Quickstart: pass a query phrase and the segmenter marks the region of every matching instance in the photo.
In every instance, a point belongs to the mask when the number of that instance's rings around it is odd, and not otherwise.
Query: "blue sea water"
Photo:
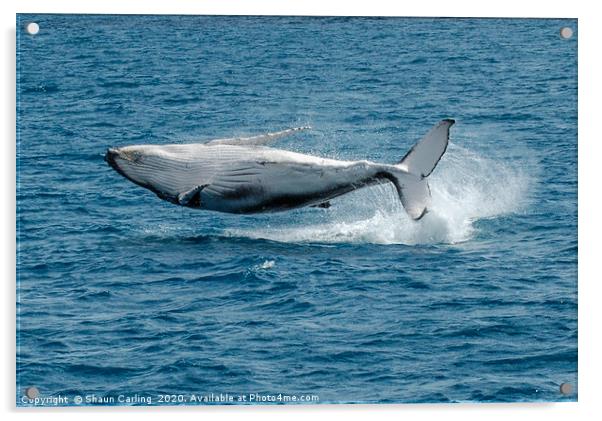
[[[486,19],[35,15],[17,15],[17,405],[33,404],[22,397],[25,387],[36,386],[44,397],[85,397],[152,396],[152,404],[183,403],[159,400],[158,395],[316,395],[319,403],[548,401],[577,400],[577,21],[568,19]],[[368,188],[334,200],[330,209],[307,208],[279,214],[244,216],[204,212],[173,206],[121,177],[102,161],[106,147],[146,143],[179,143],[267,132],[307,124],[314,129],[276,143],[278,147],[335,158],[396,162],[437,120],[455,117],[449,149],[430,178],[433,200],[432,211],[419,223],[408,220],[391,185]],[[32,37],[23,30],[27,21],[39,22],[40,32]],[[558,35],[561,27],[570,26],[576,34],[566,41]],[[573,392],[562,396],[559,384],[571,383]]]

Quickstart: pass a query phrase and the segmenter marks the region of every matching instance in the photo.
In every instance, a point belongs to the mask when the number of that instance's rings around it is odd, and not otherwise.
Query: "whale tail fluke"
[[[412,174],[425,178],[429,176],[434,169],[446,150],[449,142],[449,131],[455,121],[451,119],[444,119],[437,124],[418,142],[411,148],[397,165],[400,168]]]
[[[450,118],[441,121],[436,125],[418,142],[411,148],[398,164],[393,166],[402,171],[402,175],[393,174],[394,182],[404,208],[411,218],[419,221],[428,211],[431,196],[427,178],[432,172],[445,152],[449,142],[449,129],[456,122]]]

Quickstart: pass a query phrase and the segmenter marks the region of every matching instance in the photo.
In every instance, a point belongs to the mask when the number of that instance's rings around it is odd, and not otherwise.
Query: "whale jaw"
[[[144,153],[135,149],[136,147],[129,146],[124,148],[108,148],[105,154],[104,159],[108,164],[112,168],[118,173],[133,183],[150,190],[162,199],[175,204],[181,204],[178,199],[178,193],[159,188],[146,180],[137,173],[134,169],[142,167],[143,157]]]

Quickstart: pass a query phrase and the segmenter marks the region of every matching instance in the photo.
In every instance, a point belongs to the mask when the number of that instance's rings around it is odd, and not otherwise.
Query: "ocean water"
[[[34,405],[22,396],[26,387],[38,387],[41,397],[82,397],[84,403],[145,404],[119,401],[118,397],[151,397],[151,404],[193,404],[191,396],[252,395],[264,403],[282,403],[278,396],[312,397],[313,403],[489,402],[577,400],[577,20],[499,19],[17,15],[17,405]],[[436,121],[455,118],[449,149],[430,178],[433,200],[432,211],[420,222],[409,221],[390,185],[363,189],[334,200],[330,209],[307,208],[284,213],[249,216],[218,214],[173,206],[121,177],[102,160],[107,147],[146,143],[181,143],[241,135],[253,135],[306,124],[314,129],[277,142],[277,147],[334,158],[396,162]],[[28,21],[39,22],[40,32],[32,37],[22,29]],[[570,26],[576,34],[566,41],[558,35],[561,27]],[[573,386],[572,394],[562,395],[558,387],[565,382]]]

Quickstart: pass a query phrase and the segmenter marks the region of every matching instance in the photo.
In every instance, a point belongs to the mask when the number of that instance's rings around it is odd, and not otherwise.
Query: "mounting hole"
[[[31,35],[36,35],[39,31],[39,25],[35,22],[31,22],[26,25],[26,31]]]
[[[39,395],[39,390],[34,386],[33,386],[25,389],[25,395],[30,399],[34,399],[38,397]]]
[[[564,39],[569,39],[573,36],[573,32],[572,28],[568,27],[564,27],[560,29],[560,36]]]
[[[572,392],[572,385],[569,383],[562,383],[560,386],[560,392],[564,395],[570,395]]]

